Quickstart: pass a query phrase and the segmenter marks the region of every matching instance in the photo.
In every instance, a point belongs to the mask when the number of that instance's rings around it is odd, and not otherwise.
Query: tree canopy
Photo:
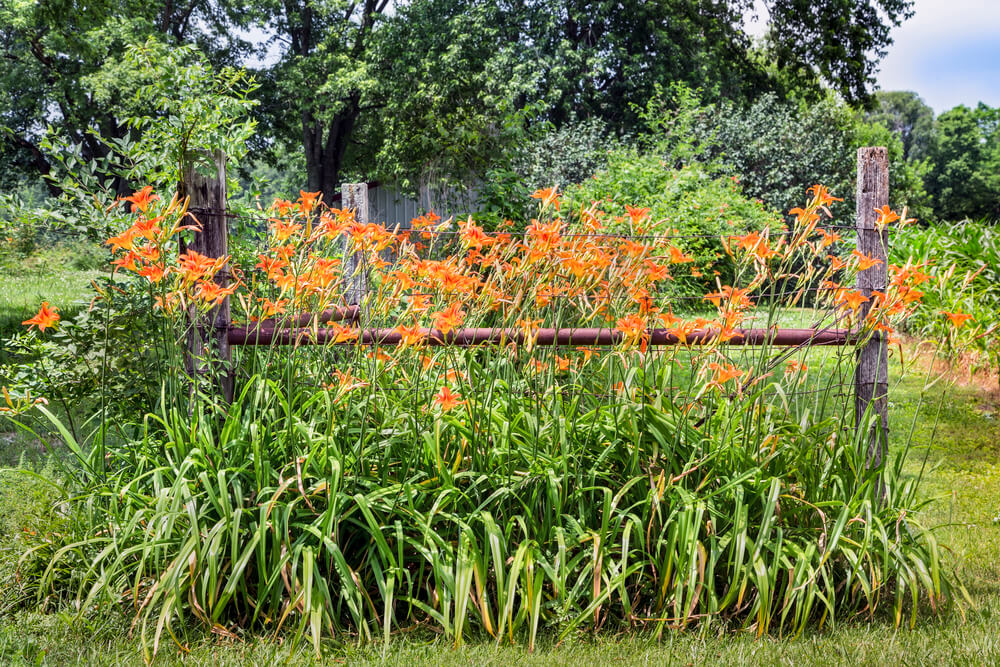
[[[700,86],[709,98],[749,102],[765,91],[785,92],[792,84],[803,94],[817,94],[825,84],[853,103],[869,99],[874,69],[889,40],[889,31],[911,12],[912,0],[768,0],[765,19],[771,27],[768,38],[754,45],[743,24],[753,0],[503,0],[495,3],[482,0],[292,0],[237,3],[227,0],[80,3],[74,0],[4,0],[0,5],[0,30],[6,67],[0,75],[0,121],[7,183],[48,173],[52,165],[39,143],[49,127],[82,146],[84,159],[105,157],[108,138],[121,138],[129,132],[119,121],[119,98],[97,95],[93,87],[103,71],[120,63],[127,47],[152,37],[168,46],[193,45],[213,66],[250,65],[261,84],[255,95],[259,128],[254,146],[266,152],[300,151],[307,187],[331,195],[346,173],[418,177],[426,170],[442,173],[479,167],[517,128],[540,122],[561,126],[573,120],[601,119],[618,135],[636,131],[639,121],[635,109],[645,104],[656,88],[680,81]]]

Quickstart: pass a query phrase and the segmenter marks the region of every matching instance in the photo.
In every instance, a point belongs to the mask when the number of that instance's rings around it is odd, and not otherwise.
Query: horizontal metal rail
[[[604,328],[540,328],[528,334],[521,328],[470,328],[454,329],[445,333],[438,329],[423,328],[419,330],[421,343],[433,346],[449,345],[463,347],[483,345],[524,344],[532,337],[536,346],[613,346],[625,341],[625,334],[619,330]],[[405,336],[398,329],[382,328],[358,329],[350,340],[336,340],[344,334],[343,329],[295,327],[280,327],[263,323],[249,327],[230,327],[227,341],[232,345],[286,345],[293,344],[391,346],[402,344]],[[758,329],[734,329],[731,338],[717,342],[726,344],[753,346],[851,345],[858,341],[858,333],[850,329]],[[690,332],[683,339],[671,329],[653,328],[645,330],[644,334],[647,344],[656,346],[681,344],[702,345],[717,341],[721,331],[714,329],[701,329]]]
[[[250,327],[244,327],[249,330],[272,330],[283,327],[308,327],[317,318],[317,314],[308,312],[292,316],[260,320]],[[356,305],[342,306],[322,311],[318,315],[318,322],[323,323],[334,321],[344,321],[357,322],[360,312],[360,307]]]

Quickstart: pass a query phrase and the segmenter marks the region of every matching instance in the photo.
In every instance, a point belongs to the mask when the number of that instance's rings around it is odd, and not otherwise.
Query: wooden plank
[[[363,253],[348,253],[346,244],[351,240],[345,239],[345,248],[344,275],[346,284],[345,295],[345,301],[347,305],[362,305],[367,291],[367,270]],[[342,195],[341,200],[343,208],[355,211],[355,221],[362,224],[370,223],[369,214],[369,196],[367,183],[344,183],[342,187]]]
[[[858,273],[856,280],[856,288],[870,299],[874,291],[885,293],[888,285],[888,233],[886,229],[877,230],[878,213],[875,211],[889,204],[889,179],[887,149],[883,147],[863,147],[857,152],[857,250],[867,256],[880,260],[879,264]],[[869,467],[881,466],[887,453],[888,433],[888,344],[883,332],[876,331],[868,341],[859,349],[855,377],[855,424],[858,429],[867,428],[867,463]],[[859,309],[858,328],[870,310],[870,301]]]
[[[228,234],[226,168],[226,156],[221,150],[211,155],[203,155],[199,161],[193,158],[186,162],[180,195],[190,197],[189,209],[201,226],[201,231],[192,232],[192,238],[187,248],[212,258],[228,256]],[[227,297],[211,309],[204,318],[196,318],[193,307],[189,314],[190,324],[188,336],[188,370],[192,378],[206,373],[212,375],[217,383],[222,398],[229,403],[233,400],[234,380],[228,332],[231,322],[231,310],[229,298]],[[228,264],[215,275],[215,282],[223,287],[228,286],[230,277]]]

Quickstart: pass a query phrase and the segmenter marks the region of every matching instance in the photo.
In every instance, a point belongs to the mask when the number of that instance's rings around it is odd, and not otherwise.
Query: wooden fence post
[[[211,155],[202,155],[200,161],[193,157],[186,162],[180,195],[190,197],[189,210],[201,225],[201,231],[193,232],[191,241],[187,248],[212,258],[228,256],[228,234],[226,168],[226,156],[221,150]],[[223,399],[228,403],[233,399],[234,385],[228,332],[231,322],[231,310],[229,297],[225,297],[218,305],[213,307],[202,321],[194,321],[201,318],[190,317],[190,328],[188,336],[188,369],[193,381],[201,374],[210,373],[218,384]],[[215,282],[222,287],[228,286],[230,278],[228,264],[215,275]],[[201,171],[196,167],[201,162]]]
[[[857,152],[857,251],[881,262],[857,274],[856,288],[871,300],[874,290],[885,294],[888,284],[888,231],[884,228],[879,232],[876,224],[879,217],[876,211],[889,203],[889,179],[887,149],[883,147],[862,147]],[[875,331],[872,336],[858,352],[858,361],[855,377],[855,423],[857,429],[865,428],[868,419],[874,418],[867,437],[867,463],[870,468],[881,466],[887,451],[888,437],[888,344],[885,332]],[[861,327],[871,307],[870,300],[858,310],[856,326]]]
[[[347,246],[350,240],[345,240],[345,247],[344,274],[346,281],[345,301],[347,305],[361,305],[367,292],[367,272],[363,253],[359,252],[347,255]],[[367,224],[369,220],[369,204],[368,187],[366,183],[344,183],[342,187],[342,208],[349,210],[354,210],[356,223]],[[363,315],[359,309],[359,316]]]

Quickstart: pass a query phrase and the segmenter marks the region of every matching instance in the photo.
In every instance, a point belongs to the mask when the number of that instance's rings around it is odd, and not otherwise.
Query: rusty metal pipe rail
[[[393,346],[403,343],[403,336],[397,329],[375,328],[358,330],[356,338],[346,341],[334,342],[340,331],[327,328],[283,327],[268,326],[263,324],[250,327],[231,327],[227,335],[230,345],[312,344],[323,345],[372,345]],[[723,344],[752,346],[851,345],[858,341],[858,333],[850,329],[751,329],[735,329],[735,335]],[[522,330],[511,328],[472,328],[454,329],[445,334],[438,329],[420,328],[423,343],[433,346],[449,345],[463,347],[512,343],[524,344],[529,336]],[[618,330],[603,328],[545,328],[534,331],[534,344],[538,346],[611,346],[619,344],[624,340],[624,334]],[[719,330],[703,329],[690,332],[683,341],[671,329],[646,329],[647,344],[656,346],[684,344],[701,345],[711,343],[719,337]]]
[[[284,327],[308,327],[317,316],[317,313],[301,313],[297,315],[264,319],[248,327],[240,327],[240,329],[270,331]],[[360,309],[356,304],[350,306],[342,306],[322,311],[318,314],[318,322],[323,323],[337,321],[358,322]]]

